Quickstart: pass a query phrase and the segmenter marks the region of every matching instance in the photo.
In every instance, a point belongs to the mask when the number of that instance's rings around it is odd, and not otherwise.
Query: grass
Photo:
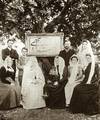
[[[47,108],[32,110],[26,110],[22,108],[15,108],[17,109],[13,109],[8,111],[0,111],[1,116],[2,116],[0,120],[100,120],[100,114],[99,114],[92,116],[87,116],[83,114],[72,114],[65,110],[66,109],[62,109],[48,110]],[[3,117],[2,115],[3,113]]]
[[[14,108],[16,109],[12,109],[7,111],[0,111],[0,120],[100,120],[100,114],[99,114],[92,116],[87,116],[83,114],[72,114],[67,111],[64,109],[58,109],[52,110],[48,110],[48,108],[38,109],[26,110],[22,108]]]

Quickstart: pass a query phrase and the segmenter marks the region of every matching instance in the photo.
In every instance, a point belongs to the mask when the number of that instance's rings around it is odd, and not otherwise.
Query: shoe
[[[98,112],[94,111],[95,112],[86,113],[86,115],[93,116],[98,114]]]
[[[21,104],[20,103],[19,108],[23,108],[23,105]]]
[[[48,108],[46,109],[49,111],[52,109]]]

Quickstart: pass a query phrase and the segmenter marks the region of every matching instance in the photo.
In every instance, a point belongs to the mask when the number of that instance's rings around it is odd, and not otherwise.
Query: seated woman
[[[85,70],[88,64],[88,63],[85,56],[86,56],[87,52],[88,53],[90,54],[92,59],[94,59],[94,57],[92,49],[91,44],[88,40],[84,39],[83,41],[82,39],[82,42],[80,46],[79,47],[78,55],[79,57],[79,61],[82,67],[82,69],[84,69]]]
[[[94,114],[98,112],[98,96],[99,82],[98,84],[99,76],[99,69],[97,64],[95,64],[95,63],[91,57],[91,55],[90,54],[86,54],[86,58],[88,62],[88,65],[84,73],[85,75],[85,76],[82,82],[74,88],[74,90],[70,104],[70,111],[74,113],[79,113],[90,114]]]
[[[10,76],[12,75],[11,71],[6,70],[6,69],[3,65],[0,69],[0,110],[6,110],[17,107],[20,105],[20,89],[19,88],[15,83]]]
[[[52,67],[49,73],[48,79],[46,85],[45,83],[44,89],[47,93],[48,97],[46,97],[46,104],[48,108],[55,109],[61,109],[65,108],[65,96],[64,89],[65,85],[67,82],[67,72],[66,68],[63,68],[64,73],[63,74],[61,78],[60,75],[62,74],[59,74],[59,68],[61,68],[60,64],[58,63],[57,64],[56,58],[54,61],[55,66]],[[63,61],[61,62],[64,63],[64,60],[60,57],[57,58],[60,60],[60,61],[58,61],[58,62]]]
[[[74,55],[70,58],[70,62],[68,68],[68,82],[65,87],[65,91],[66,103],[66,107],[69,107],[70,101],[73,93],[74,87],[80,83],[83,79],[83,77],[81,65],[79,65],[79,60],[77,56],[75,55]]]

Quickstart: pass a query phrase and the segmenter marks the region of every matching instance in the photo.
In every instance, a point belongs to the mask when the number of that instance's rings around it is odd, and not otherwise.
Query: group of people
[[[76,53],[76,51],[72,49],[70,41],[66,41],[64,45],[64,50],[62,50],[59,54],[59,65],[57,61],[56,63],[58,64],[59,70],[55,63],[56,69],[61,73],[60,75],[58,71],[58,74],[54,73],[54,71],[51,76],[51,72],[50,72],[46,86],[46,90],[48,94],[48,96],[46,99],[46,103],[49,108],[68,108],[69,111],[73,113],[79,113],[90,114],[94,114],[99,113],[99,102],[100,96],[99,91],[100,93],[99,86],[99,67],[95,60],[95,57],[92,51],[91,45],[89,41],[85,40],[83,40],[77,51]],[[60,71],[62,71],[63,69],[63,72]],[[62,59],[63,57],[63,61]],[[58,79],[57,77],[58,75]]]
[[[8,109],[20,106],[20,105],[25,109],[31,109],[42,108],[47,107],[51,109],[63,109],[68,108],[69,111],[73,113],[95,114],[99,112],[99,96],[100,98],[99,91],[99,69],[98,64],[96,64],[94,55],[91,46],[90,42],[87,40],[83,40],[81,44],[77,49],[77,51],[72,48],[71,43],[70,41],[65,39],[64,45],[64,49],[56,56],[53,58],[47,59],[49,58],[41,58],[34,56],[28,56],[28,49],[24,47],[23,49],[22,47],[22,56],[19,57],[18,53],[13,49],[12,48],[13,41],[12,40],[8,40],[8,48],[2,50],[2,64],[0,70],[0,95],[2,99],[0,99],[0,109]],[[18,70],[18,76],[19,86],[16,82],[16,67]]]

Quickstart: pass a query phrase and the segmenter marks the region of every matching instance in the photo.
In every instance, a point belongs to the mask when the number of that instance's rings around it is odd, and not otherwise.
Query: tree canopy
[[[98,0],[0,0],[0,28],[2,33],[10,32],[15,29],[19,34],[20,37],[23,38],[26,32],[29,31],[33,33],[40,33],[45,32],[49,33],[56,32],[63,32],[65,36],[69,36],[73,43],[78,43],[84,38],[91,39],[91,38],[96,36],[100,30],[100,1]]]

